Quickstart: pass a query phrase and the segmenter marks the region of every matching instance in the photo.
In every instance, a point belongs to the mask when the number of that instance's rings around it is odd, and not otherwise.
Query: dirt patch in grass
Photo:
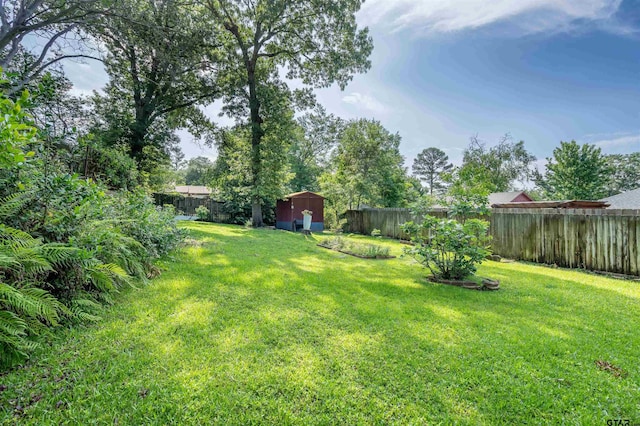
[[[595,363],[597,367],[601,370],[608,372],[615,377],[624,378],[628,376],[627,372],[621,368],[616,366],[609,362],[604,360],[596,360]]]
[[[495,291],[500,289],[499,282],[494,280],[488,279],[482,279],[481,284],[475,281],[469,280],[450,280],[437,278],[433,276],[428,276],[429,281],[442,284],[450,285],[472,290]]]

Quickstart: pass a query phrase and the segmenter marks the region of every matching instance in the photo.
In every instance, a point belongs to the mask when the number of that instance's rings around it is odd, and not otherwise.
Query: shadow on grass
[[[0,394],[3,404],[14,398],[30,399],[34,388],[45,396],[25,410],[24,419],[49,419],[52,424],[66,415],[70,422],[91,419],[135,423],[147,418],[147,422],[192,424],[213,423],[452,423],[520,423],[535,419],[545,422],[589,423],[601,414],[592,409],[604,400],[611,401],[602,409],[614,417],[634,414],[633,383],[640,372],[632,370],[639,343],[633,323],[635,296],[573,278],[561,279],[534,268],[485,264],[479,272],[501,280],[503,290],[494,293],[478,292],[426,282],[424,270],[407,259],[375,261],[344,256],[316,247],[314,239],[286,232],[204,224],[188,224],[191,234],[203,243],[185,250],[159,279],[140,291],[127,292],[102,324],[70,332],[49,357],[18,373],[12,380],[30,383]],[[630,380],[616,382],[590,365],[598,356],[609,357],[631,372]],[[38,379],[43,367],[75,379],[43,384]],[[62,414],[51,408],[64,399],[74,409]],[[148,397],[140,398],[141,389],[147,389]]]

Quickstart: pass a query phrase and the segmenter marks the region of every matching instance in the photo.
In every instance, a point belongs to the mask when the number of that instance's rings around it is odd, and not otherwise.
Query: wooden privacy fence
[[[574,268],[580,268],[633,275],[640,275],[640,210],[572,209],[493,209],[489,218],[493,253],[509,258]],[[344,231],[365,234],[370,234],[373,229],[380,229],[382,235],[401,239],[409,237],[401,232],[400,225],[404,222],[417,219],[406,209],[367,209],[356,211],[346,211],[347,224]],[[439,217],[447,217],[446,211],[440,210],[429,213]]]
[[[347,222],[344,230],[347,232],[369,235],[375,229],[381,230],[381,235],[398,239],[408,239],[409,235],[402,232],[401,225],[406,222],[420,220],[412,215],[409,209],[401,208],[383,208],[379,209],[348,210],[345,214]],[[434,209],[428,214],[442,218],[447,217],[447,209]]]
[[[223,209],[224,203],[208,198],[203,198],[185,197],[180,195],[164,194],[159,194],[157,193],[153,195],[155,200],[156,205],[173,205],[177,212],[185,215],[196,216],[196,209],[200,206],[205,206],[209,211],[209,216],[207,220],[214,222],[225,222],[230,220],[230,215],[224,212]]]
[[[494,253],[506,257],[573,268],[581,268],[640,276],[640,210],[572,209],[493,209],[491,216],[491,234],[493,238],[492,246]]]

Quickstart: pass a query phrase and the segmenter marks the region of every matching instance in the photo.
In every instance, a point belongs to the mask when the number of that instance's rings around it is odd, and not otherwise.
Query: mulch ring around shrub
[[[467,280],[452,280],[440,279],[433,276],[429,276],[428,280],[432,282],[460,287],[467,289],[473,290],[490,291],[495,291],[500,289],[499,282],[500,281],[488,279],[483,279],[481,285],[475,282]]]
[[[385,256],[381,255],[373,256],[367,256],[347,251],[346,250],[336,249],[322,245],[323,244],[317,244],[318,247],[320,247],[331,250],[359,258],[366,259],[391,259],[397,257],[392,255]]]

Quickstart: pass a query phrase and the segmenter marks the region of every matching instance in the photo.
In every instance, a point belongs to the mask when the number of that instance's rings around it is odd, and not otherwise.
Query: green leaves
[[[464,153],[463,167],[457,172],[465,178],[463,179],[473,181],[475,186],[484,186],[491,192],[502,192],[512,190],[517,182],[527,181],[533,174],[531,168],[536,158],[525,149],[524,141],[514,142],[510,134],[505,134],[496,145],[487,148],[485,144],[476,137],[472,137],[469,145]]]
[[[434,147],[430,147],[425,149],[418,154],[412,166],[413,173],[428,185],[430,195],[437,193],[446,188],[445,182],[442,175],[449,172],[453,167],[444,151]]]
[[[547,158],[546,172],[544,176],[537,176],[536,183],[543,189],[549,198],[560,200],[596,200],[607,195],[607,186],[611,169],[607,163],[606,157],[602,155],[601,149],[589,144],[580,145],[574,141],[569,142],[561,142],[559,147],[553,150],[553,158]]]
[[[488,247],[490,239],[488,235],[488,222],[477,219],[469,219],[463,223],[449,219],[439,219],[432,216],[425,216],[422,223],[418,224],[411,222],[403,224],[403,231],[411,235],[411,239],[416,245],[403,249],[406,253],[412,256],[432,272],[435,277],[447,279],[461,280],[476,272],[476,264],[480,263],[489,254]]]
[[[14,101],[10,99],[4,94],[0,99],[0,167],[5,168],[16,168],[21,166],[30,158],[34,157],[34,152],[27,149],[28,145],[34,142],[37,131],[36,128],[28,124],[29,118],[22,105],[28,101],[28,92],[24,91],[20,97]]]

